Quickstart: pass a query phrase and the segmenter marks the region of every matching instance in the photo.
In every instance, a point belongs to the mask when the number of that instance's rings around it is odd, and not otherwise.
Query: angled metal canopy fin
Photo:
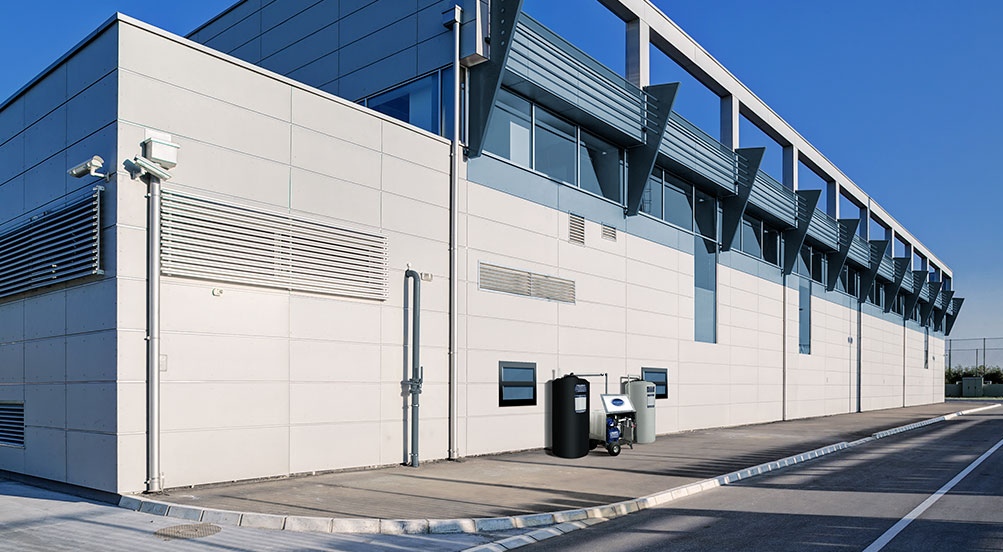
[[[952,329],[963,304],[965,298],[953,298],[952,301],[953,306],[954,314],[948,314],[945,327],[945,335],[950,335]]]
[[[784,231],[784,274],[792,274],[797,258],[803,245],[814,212],[821,194],[821,190],[800,190],[795,192],[798,201],[797,212],[797,224],[796,228]]]
[[[489,60],[469,68],[469,83],[470,81],[468,116],[468,157],[477,157],[482,153],[484,140],[494,104],[501,84],[505,66],[509,55],[517,21],[522,8],[523,0],[491,0],[490,5],[490,25]]]
[[[947,309],[951,303],[955,292],[952,290],[942,290],[941,293],[944,299],[945,309],[935,308],[933,312],[933,321],[934,327],[942,327],[942,325]]]
[[[858,301],[865,302],[876,277],[883,256],[885,251],[888,246],[889,240],[872,240],[869,242],[870,248],[869,265],[866,271],[860,273],[860,287],[858,291]]]
[[[896,298],[904,279],[907,270],[912,259],[908,257],[894,258],[894,275],[892,285],[887,291],[888,295],[892,297],[893,301],[886,301],[884,312],[890,312],[894,302],[894,298]],[[919,293],[914,288],[914,293]],[[906,318],[907,316],[908,311],[906,311]]]
[[[643,89],[653,101],[647,109],[645,131],[645,143],[627,150],[628,171],[627,182],[627,204],[625,211],[627,216],[633,216],[638,213],[644,190],[652,173],[665,132],[666,125],[680,84],[674,83],[647,86]]]
[[[766,150],[763,146],[755,148],[741,148],[736,150],[738,167],[737,176],[737,194],[724,198],[721,202],[723,214],[722,221],[722,251],[730,250],[741,224],[753,187],[756,175]]]
[[[913,293],[906,298],[905,311],[905,317],[908,318],[917,304],[922,289],[927,283],[929,273],[925,271],[914,272],[914,280]],[[931,303],[936,299],[936,293],[930,293]],[[934,291],[939,292],[939,287]]]
[[[839,228],[838,245],[837,251],[830,255],[826,290],[830,291],[834,290],[836,286],[841,272],[846,262],[853,238],[859,225],[860,219],[838,219]]]
[[[925,326],[929,324],[931,315],[943,285],[943,282],[930,282],[930,302],[920,305],[920,323]]]

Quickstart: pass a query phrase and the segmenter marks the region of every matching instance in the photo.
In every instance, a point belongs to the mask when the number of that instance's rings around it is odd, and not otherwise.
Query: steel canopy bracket
[[[469,119],[468,144],[468,157],[477,157],[482,153],[484,140],[496,98],[500,89],[516,26],[524,0],[491,0],[490,15],[489,59],[468,69],[470,82],[468,115]]]
[[[910,316],[918,302],[922,287],[927,284],[929,273],[925,271],[921,271],[918,273],[914,273],[914,291],[906,299],[905,311],[904,315],[907,319]],[[936,297],[936,292],[930,294],[932,304]],[[939,287],[936,291],[939,292]]]
[[[965,298],[953,298],[951,302],[953,306],[954,314],[949,314],[946,316],[945,335],[950,335]]]
[[[627,202],[624,213],[628,216],[637,215],[646,185],[653,170],[665,133],[666,127],[680,83],[674,83],[646,86],[644,91],[653,101],[651,106],[646,110],[645,143],[627,150],[628,173],[627,178]]]
[[[934,327],[942,327],[942,325],[947,308],[950,305],[955,292],[952,290],[942,290],[941,293],[944,299],[945,308],[942,309],[934,307],[933,314],[933,323]]]
[[[828,276],[826,289],[829,291],[834,291],[841,272],[846,263],[851,245],[856,232],[859,225],[860,219],[839,219],[839,239],[838,237],[839,246],[836,252],[831,254],[829,260]]]
[[[738,167],[737,176],[737,195],[726,197],[721,200],[723,214],[722,223],[722,252],[730,249],[741,225],[742,219],[746,210],[757,173],[765,152],[765,147],[736,149]]]
[[[798,198],[804,200],[804,208],[798,200],[797,217],[797,227],[784,232],[784,263],[783,274],[788,275],[792,273],[798,256],[805,240],[811,220],[821,194],[821,190],[799,190],[794,192]]]
[[[931,282],[928,284],[930,287],[930,301],[924,304],[920,304],[920,324],[926,327],[929,323],[931,314],[932,314],[936,300],[942,288],[943,284],[942,282]]]
[[[899,291],[903,283],[905,274],[912,259],[908,257],[894,258],[894,267],[895,271],[892,286],[888,291],[888,295],[894,298],[897,297]],[[891,311],[892,302],[887,301],[883,311],[886,313]],[[902,314],[907,317],[908,309]],[[914,289],[914,293],[918,295],[918,291]]]
[[[872,240],[869,242],[870,248],[869,266],[866,271],[861,273],[860,287],[858,297],[859,302],[865,302],[876,277],[885,251],[889,244],[889,240]]]

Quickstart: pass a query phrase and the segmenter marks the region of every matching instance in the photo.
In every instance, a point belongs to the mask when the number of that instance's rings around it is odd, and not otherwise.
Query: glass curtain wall
[[[503,88],[499,93],[494,112],[486,132],[484,149],[493,154],[540,173],[552,179],[579,187],[589,192],[622,205],[622,194],[624,163],[623,153],[621,149]]]

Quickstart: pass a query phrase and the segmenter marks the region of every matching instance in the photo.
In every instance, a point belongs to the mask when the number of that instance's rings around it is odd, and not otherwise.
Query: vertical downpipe
[[[409,314],[409,277],[405,274],[403,293],[403,373],[401,382],[402,392],[403,427],[402,428],[403,454],[402,465],[409,465],[409,439],[408,435],[409,421],[408,409],[409,407],[408,401],[410,394],[410,384],[408,375],[409,341],[410,325]],[[407,269],[410,270],[410,264]]]
[[[862,380],[861,382],[862,374],[862,303],[858,298],[857,313],[857,397],[856,412],[862,412]]]
[[[460,158],[460,104],[461,100],[460,55],[460,25],[462,10],[458,5],[444,13],[443,23],[453,31],[453,101],[450,178],[449,273],[448,370],[449,399],[448,412],[448,459],[453,460],[458,458],[456,442],[457,438],[457,376],[456,372],[457,356],[457,271],[458,177]]]
[[[163,489],[160,469],[160,315],[160,222],[161,214],[160,207],[161,183],[159,178],[149,175],[148,214],[147,321],[147,492],[159,492]]]
[[[788,291],[787,287],[788,283],[788,275],[782,274],[782,299],[783,303],[782,308],[782,385],[782,420],[787,420],[787,378],[788,356]]]
[[[411,398],[411,442],[410,465],[414,467],[419,467],[419,396],[421,392],[422,380],[422,370],[420,363],[420,274],[414,270],[408,269],[405,273],[405,286],[408,278],[412,279],[414,295],[412,313],[413,338],[411,345],[412,358],[411,363],[411,379],[406,381]]]

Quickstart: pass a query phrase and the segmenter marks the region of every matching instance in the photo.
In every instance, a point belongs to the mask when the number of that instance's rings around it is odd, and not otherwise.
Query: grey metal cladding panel
[[[260,12],[255,12],[249,16],[205,43],[206,46],[225,53],[228,53],[234,50],[260,36]]]
[[[283,23],[301,13],[321,3],[333,5],[333,13],[336,20],[339,16],[339,0],[278,0],[269,2],[261,8],[261,24],[262,32],[266,32],[271,29]]]
[[[339,52],[334,52],[288,73],[287,76],[300,82],[316,87],[320,87],[339,77]]]
[[[921,286],[919,295],[919,299],[925,302],[929,302],[930,298],[930,287],[935,283],[928,282]]]
[[[908,294],[912,294],[915,290],[914,284],[913,271],[906,269],[900,287],[900,291]]]
[[[737,166],[734,153],[674,112],[670,116],[660,150],[667,157],[724,189],[734,192],[735,188]]]
[[[412,15],[396,22],[378,31],[340,49],[340,70],[345,73],[349,73],[360,68],[377,62],[407,48],[416,45],[417,38],[416,16]]]
[[[817,241],[833,250],[838,249],[839,227],[838,222],[819,209],[815,209],[809,226],[808,235]]]
[[[763,171],[759,171],[756,176],[750,197],[750,203],[759,209],[792,227],[796,225],[796,200],[793,191],[786,188]]]
[[[894,262],[891,257],[883,254],[878,270],[877,275],[882,278],[890,282],[894,280],[895,271],[894,270]]]
[[[333,23],[338,22],[338,2],[321,2],[311,7],[261,34],[262,57],[267,57],[284,48],[311,35]],[[318,57],[338,48],[340,44],[336,40],[332,44],[316,52],[314,58]],[[262,20],[262,29],[265,24]]]
[[[344,1],[341,7],[342,23],[341,45],[346,45],[374,33],[380,29],[417,12],[417,3],[413,0],[379,0],[346,15]]]
[[[339,24],[335,22],[304,38],[278,51],[263,57],[259,65],[269,70],[288,75],[292,72],[332,53],[337,53],[337,48],[339,37]],[[337,78],[338,74],[334,74],[321,83]],[[311,82],[301,81],[310,84],[315,84]]]
[[[374,64],[366,66],[354,72],[347,74],[340,72],[339,87],[338,95],[347,99],[354,100],[393,86],[411,78],[415,76],[417,64],[417,46],[397,53]]]
[[[642,140],[643,114],[642,91],[588,57],[531,19],[526,18],[517,24],[506,69],[515,75],[532,83],[549,93],[637,140]]]
[[[262,3],[261,0],[245,0],[245,1],[235,5],[228,11],[209,23],[203,27],[196,33],[187,38],[197,42],[205,44],[223,32],[244,20],[250,15],[259,11]]]
[[[869,263],[870,248],[866,240],[864,240],[860,235],[854,235],[851,245],[848,258],[862,266],[867,267]]]

